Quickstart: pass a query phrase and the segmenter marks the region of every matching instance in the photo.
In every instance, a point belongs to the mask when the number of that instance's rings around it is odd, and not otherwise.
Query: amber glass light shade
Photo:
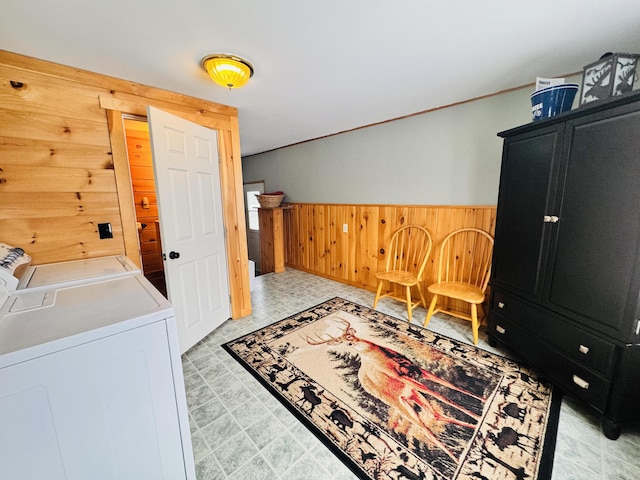
[[[202,61],[202,66],[207,72],[214,82],[221,86],[231,89],[241,87],[247,83],[254,73],[252,65],[247,61],[239,57],[223,54],[215,54],[205,57]]]

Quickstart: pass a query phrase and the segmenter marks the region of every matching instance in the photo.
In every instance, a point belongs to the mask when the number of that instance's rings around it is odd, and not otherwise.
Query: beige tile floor
[[[258,276],[252,296],[253,314],[240,320],[228,321],[183,356],[183,362],[197,475],[198,480],[234,479],[251,480],[349,480],[357,478],[248,373],[221,348],[221,344],[329,299],[337,296],[368,306],[373,305],[373,293],[287,268],[283,273]],[[552,480],[640,480],[640,427],[628,427],[617,441],[608,440],[600,431],[598,419],[578,402],[565,396],[562,405]],[[449,317],[434,317],[428,328],[464,342],[471,343],[470,327],[467,322]],[[404,304],[383,298],[378,305],[379,310],[399,318],[407,318]],[[488,346],[486,334],[481,329],[479,347],[504,355],[511,355],[508,351]],[[424,310],[417,308],[413,323],[420,324],[424,317]]]

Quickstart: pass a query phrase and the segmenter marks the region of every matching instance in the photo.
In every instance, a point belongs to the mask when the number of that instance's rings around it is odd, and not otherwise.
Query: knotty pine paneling
[[[108,255],[121,251],[118,239],[122,237],[122,227],[117,212],[112,218],[111,224],[114,238],[99,240],[97,222],[93,220],[91,215],[85,215],[19,219],[15,218],[0,220],[0,229],[3,243],[21,246],[27,252],[37,252],[40,257],[47,259],[47,263],[94,257]]]
[[[35,167],[12,164],[4,161],[2,168],[2,174],[4,181],[2,185],[3,192],[21,192],[26,193],[47,191],[52,192],[73,192],[80,193],[95,192],[116,192],[113,169],[105,169],[62,168],[54,167]]]
[[[108,127],[105,122],[96,122],[66,117],[59,115],[33,114],[5,109],[0,111],[0,122],[3,126],[2,132],[4,136],[16,138],[25,138],[66,143],[109,147]]]
[[[47,218],[52,217],[60,218],[71,217],[86,217],[90,219],[95,215],[101,218],[115,218],[119,216],[116,192],[29,192],[28,196],[23,192],[2,192],[2,208],[0,208],[0,221],[13,219],[20,220],[29,218],[34,219],[43,218],[43,209],[46,210]],[[23,205],[26,196],[29,201],[27,205]],[[2,238],[9,232],[2,230]]]
[[[1,127],[0,148],[0,191],[2,206],[0,217],[0,241],[23,247],[32,257],[34,264],[46,263],[122,253],[122,227],[105,112],[100,107],[96,95],[81,94],[70,85],[66,88],[54,88],[41,76],[14,71],[3,65],[0,69],[0,122]],[[114,239],[99,240],[97,223],[111,223]],[[58,79],[57,85],[65,83]]]
[[[49,77],[43,84],[41,74],[22,70],[18,73],[12,68],[0,65],[0,103],[3,107],[29,114],[58,116],[63,115],[68,118],[101,123],[105,123],[105,112],[96,100],[96,89],[84,86],[80,84],[74,84],[73,91],[69,92],[69,82],[63,79],[53,79]]]
[[[113,169],[113,161],[110,147],[72,144],[23,138],[13,138],[0,136],[0,158],[6,164],[37,167],[82,168],[91,170],[104,169]]]
[[[464,227],[474,227],[482,229],[493,235],[495,223],[496,206],[414,206],[309,204],[293,203],[291,209],[284,210],[285,262],[289,266],[348,284],[374,291],[377,287],[376,272],[384,270],[386,249],[392,235],[399,227],[409,224],[423,225],[432,236],[433,244],[422,287],[425,294],[430,299],[425,286],[436,281],[440,243],[449,232]],[[456,305],[459,310],[468,310],[464,304]],[[348,231],[342,232],[346,223]]]

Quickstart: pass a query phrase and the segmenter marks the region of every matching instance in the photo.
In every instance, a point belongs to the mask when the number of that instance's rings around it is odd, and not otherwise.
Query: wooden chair
[[[484,318],[481,304],[484,302],[491,271],[491,263],[493,248],[493,237],[482,230],[474,228],[464,228],[451,233],[442,241],[440,252],[437,282],[428,286],[428,291],[434,295],[423,325],[427,326],[433,314],[437,312],[444,312],[456,317],[472,321],[473,342],[477,345],[479,324],[478,319],[478,306],[480,306],[480,319]],[[469,303],[471,314],[459,310],[449,305],[451,299]],[[439,297],[442,297],[443,306],[437,307]]]
[[[421,285],[422,275],[429,257],[432,245],[432,239],[429,233],[424,227],[416,225],[407,225],[397,230],[392,237],[386,252],[387,256],[385,270],[376,274],[378,281],[378,286],[373,308],[375,309],[380,298],[389,297],[407,303],[408,321],[411,322],[413,309],[420,305],[426,308],[426,303]],[[411,288],[417,284],[420,300],[414,303],[411,294]],[[395,294],[393,283],[404,287],[404,297]],[[389,282],[390,291],[382,294],[384,282]]]

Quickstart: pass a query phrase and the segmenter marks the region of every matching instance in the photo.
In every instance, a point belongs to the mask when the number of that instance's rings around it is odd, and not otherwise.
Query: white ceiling
[[[3,0],[0,18],[0,49],[10,51],[238,107],[242,153],[248,155],[532,83],[536,76],[550,77],[577,72],[607,51],[640,53],[640,0],[541,0],[526,3],[518,0],[229,0],[62,0]],[[232,53],[249,59],[256,71],[248,86],[230,91],[210,82],[199,61],[209,53]]]

